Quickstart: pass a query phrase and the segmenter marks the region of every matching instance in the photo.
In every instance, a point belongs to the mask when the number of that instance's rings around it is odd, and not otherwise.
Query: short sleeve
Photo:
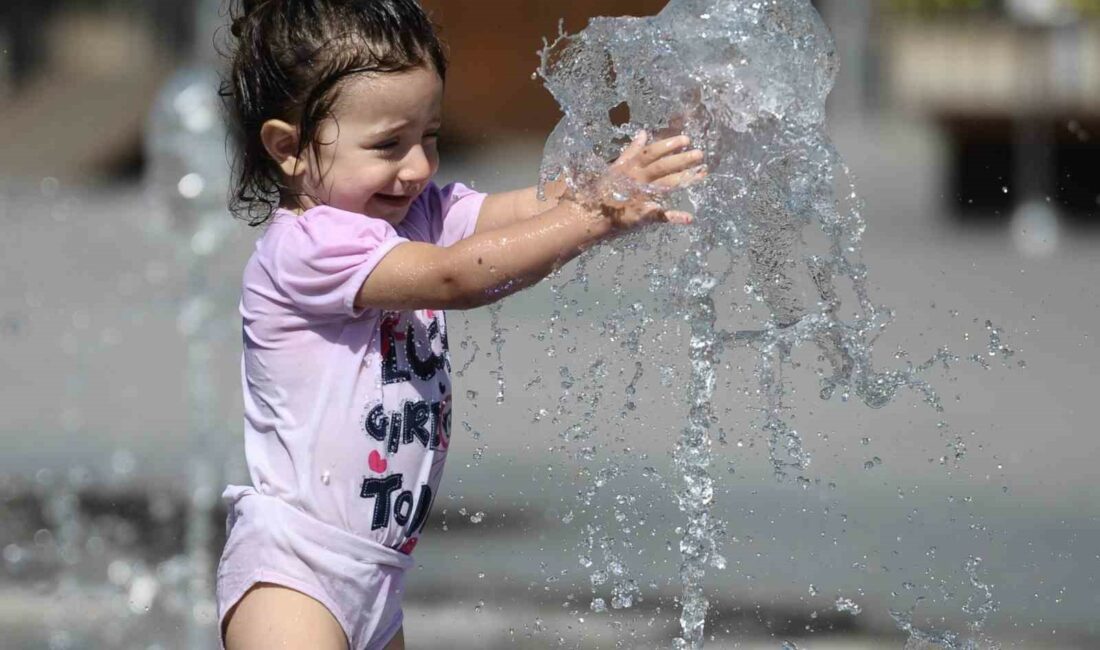
[[[323,206],[271,226],[281,230],[268,233],[269,243],[260,249],[260,262],[267,270],[275,289],[302,311],[310,314],[360,316],[365,310],[355,310],[354,302],[363,283],[381,260],[396,246],[409,240],[398,235],[392,226],[383,220]]]
[[[453,183],[441,188],[431,188],[436,196],[432,202],[442,216],[442,232],[436,243],[441,246],[450,246],[473,235],[481,208],[487,195],[476,191],[460,183]]]

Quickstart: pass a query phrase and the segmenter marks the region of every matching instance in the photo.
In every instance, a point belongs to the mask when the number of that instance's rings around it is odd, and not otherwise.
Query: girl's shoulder
[[[405,240],[392,226],[383,220],[326,206],[320,206],[298,214],[280,211],[258,243],[256,249],[245,270],[244,291],[264,305],[273,300],[284,307],[289,306],[294,313],[316,316],[360,316],[363,312],[354,308],[355,298],[366,277],[391,249]]]
[[[402,224],[409,232],[411,238],[447,246],[472,235],[483,202],[487,195],[476,191],[464,184],[455,182],[440,187],[432,181],[415,202],[406,221]]]
[[[281,210],[274,215],[268,228],[258,241],[251,261],[271,272],[282,271],[297,275],[332,272],[355,260],[369,259],[377,252],[405,240],[392,226],[384,220],[327,206],[317,206],[299,214]]]
[[[452,182],[441,187],[433,181],[428,185],[418,198],[416,203],[430,217],[434,217],[441,220],[447,217],[448,213],[459,203],[468,199],[484,198],[485,194],[479,192],[460,182]]]

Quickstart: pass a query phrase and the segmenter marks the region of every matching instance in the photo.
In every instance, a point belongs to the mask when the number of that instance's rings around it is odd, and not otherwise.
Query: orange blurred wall
[[[559,20],[564,19],[566,32],[579,32],[593,16],[650,15],[660,10],[668,0],[585,0],[581,2],[564,2],[558,0],[423,0],[422,4],[441,28],[441,34],[451,50],[445,107],[447,136],[453,141],[473,146],[498,137],[545,137],[559,117],[556,103],[539,81],[531,78],[539,63],[537,53],[546,38],[552,40],[557,33]]]

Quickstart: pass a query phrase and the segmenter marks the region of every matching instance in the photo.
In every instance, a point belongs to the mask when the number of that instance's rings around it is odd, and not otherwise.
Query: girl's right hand
[[[691,144],[690,138],[684,134],[649,143],[649,134],[641,130],[597,185],[597,204],[603,214],[617,230],[630,230],[649,223],[666,223],[689,224],[694,220],[690,213],[674,210],[666,210],[655,200],[662,195],[691,185],[704,179],[707,173],[703,152],[698,149],[688,149]]]

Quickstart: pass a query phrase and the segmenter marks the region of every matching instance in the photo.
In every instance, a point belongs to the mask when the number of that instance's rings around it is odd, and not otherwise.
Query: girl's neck
[[[283,192],[280,196],[279,209],[286,211],[299,216],[308,210],[319,205],[308,197],[303,195]]]

